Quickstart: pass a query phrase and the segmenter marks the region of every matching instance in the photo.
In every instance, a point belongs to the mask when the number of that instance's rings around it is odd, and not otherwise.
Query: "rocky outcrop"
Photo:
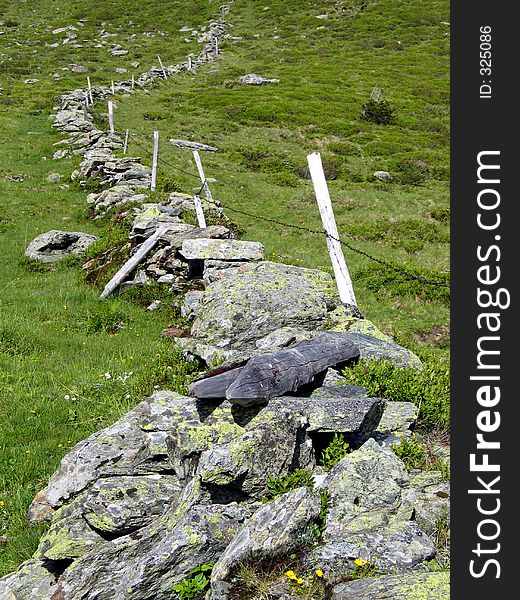
[[[84,254],[87,248],[98,239],[96,236],[80,232],[68,232],[56,230],[51,230],[36,237],[27,247],[25,254],[30,259],[45,263],[53,263],[67,256],[72,255],[80,256]]]

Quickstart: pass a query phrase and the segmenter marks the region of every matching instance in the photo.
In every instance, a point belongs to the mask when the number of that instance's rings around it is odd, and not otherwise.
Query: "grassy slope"
[[[185,137],[216,144],[223,152],[203,157],[208,177],[215,177],[214,195],[232,206],[285,221],[320,228],[309,181],[299,177],[308,151],[320,150],[338,176],[330,185],[341,234],[354,234],[353,244],[378,256],[437,273],[448,269],[448,224],[431,218],[431,213],[448,206],[448,39],[447,34],[448,3],[444,1],[417,2],[378,0],[358,13],[357,2],[294,2],[235,0],[231,14],[232,34],[244,39],[226,45],[218,66],[172,80],[138,99],[118,99],[117,127],[128,127],[148,145],[154,128],[160,128],[162,138]],[[157,336],[169,317],[163,313],[151,314],[123,300],[110,302],[108,307],[128,325],[119,334],[87,333],[88,317],[99,313],[97,292],[82,283],[76,269],[62,267],[48,273],[29,272],[19,261],[27,242],[40,232],[55,228],[96,232],[96,226],[86,218],[85,194],[72,185],[67,190],[46,182],[47,174],[58,171],[66,178],[78,161],[51,162],[54,142],[59,141],[47,118],[58,92],[84,86],[85,75],[61,69],[72,63],[86,65],[94,84],[122,78],[114,69],[123,66],[137,75],[154,63],[159,52],[167,65],[198,49],[196,42],[185,43],[182,25],[198,26],[216,14],[218,3],[191,2],[187,16],[184,2],[151,2],[120,0],[109,3],[56,0],[0,1],[0,86],[0,142],[3,150],[0,165],[0,336],[0,534],[11,538],[0,554],[0,574],[9,571],[33,552],[39,532],[26,526],[25,511],[34,493],[44,484],[69,446],[113,420],[168,377],[178,365]],[[428,301],[409,286],[398,288],[392,280],[380,291],[365,259],[347,252],[361,308],[384,329],[404,339],[448,322],[446,301]],[[263,241],[269,254],[303,266],[329,268],[323,238],[280,228],[236,214],[248,238]],[[360,120],[361,107],[377,84],[396,111],[396,125],[376,125]],[[426,161],[430,178],[420,185],[378,184],[370,177],[377,168],[406,174],[407,160]],[[52,34],[54,28],[74,24],[79,17],[88,19],[77,34],[83,48],[45,46],[63,38]],[[107,40],[131,50],[127,57],[115,58],[93,41],[102,24],[118,36]],[[252,71],[282,80],[278,86],[252,88],[233,85],[236,76]],[[163,166],[159,181],[191,191],[195,181]],[[195,172],[188,155],[162,144],[161,157]],[[131,370],[134,374],[123,384],[115,379]],[[22,83],[28,78],[40,79],[33,85]],[[329,20],[315,17],[329,12]],[[132,144],[130,154],[141,153]]]

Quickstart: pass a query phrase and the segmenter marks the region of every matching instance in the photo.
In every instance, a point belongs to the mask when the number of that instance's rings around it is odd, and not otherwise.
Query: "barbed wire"
[[[258,220],[280,226],[286,228],[294,229],[315,235],[324,235],[330,239],[339,243],[351,251],[393,271],[408,279],[417,281],[423,284],[449,288],[449,284],[444,281],[433,280],[421,275],[415,274],[390,262],[372,255],[365,251],[359,249],[343,239],[331,235],[324,230],[316,230],[303,226],[284,222],[230,206],[222,202],[206,198],[207,202],[219,208]],[[158,156],[156,160],[170,168],[200,181],[200,177]],[[149,154],[153,156],[153,152],[147,148],[137,140],[135,136],[129,133],[129,138],[131,138],[137,146]],[[207,178],[205,178],[196,195],[199,196],[208,184]]]

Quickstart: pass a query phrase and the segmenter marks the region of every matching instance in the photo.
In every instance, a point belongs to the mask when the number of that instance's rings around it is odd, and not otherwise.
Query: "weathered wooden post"
[[[218,56],[219,52],[219,42],[218,37],[215,37],[214,43],[215,51],[215,56]]]
[[[192,59],[191,55],[188,55],[188,70],[191,71],[192,71]]]
[[[193,154],[201,181],[202,182],[206,197],[210,201],[214,200],[213,199],[212,195],[207,182],[205,176],[200,156],[197,150],[193,150]]]
[[[328,188],[324,173],[320,153],[313,153],[307,156],[308,164],[323,225],[327,235],[327,245],[335,276],[337,286],[341,301],[347,304],[353,305],[357,307],[357,304],[352,283],[346,262],[343,253],[335,220]]]
[[[135,79],[134,74],[132,74],[131,79],[131,89],[133,90],[135,87]]]
[[[199,228],[204,229],[207,227],[204,214],[202,205],[200,197],[197,195],[194,196],[194,201],[197,219],[198,221]]]
[[[111,91],[112,95],[115,95],[115,85],[113,80],[111,83]]]
[[[110,133],[113,134],[115,133],[114,122],[113,102],[110,99],[108,102],[108,113],[109,123]]]
[[[162,71],[163,75],[164,78],[167,79],[167,74],[166,72],[160,56],[159,55],[157,56],[159,63],[160,67]]]
[[[90,103],[93,104],[93,98],[91,82],[90,77],[87,77],[87,82],[89,98],[90,98]]]
[[[128,144],[129,133],[129,129],[126,129],[124,141],[123,150],[123,155],[126,155]]]
[[[154,133],[153,161],[152,166],[151,192],[156,190],[157,174],[158,159],[159,141],[159,131],[155,130]]]

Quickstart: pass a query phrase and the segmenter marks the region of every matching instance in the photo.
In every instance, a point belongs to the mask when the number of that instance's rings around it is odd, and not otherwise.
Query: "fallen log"
[[[247,407],[268,402],[272,398],[283,395],[287,392],[294,392],[304,385],[308,384],[320,373],[333,366],[340,368],[359,358],[359,349],[355,344],[340,337],[326,333],[310,340],[305,340],[289,349],[254,357],[241,369],[238,375],[227,389],[225,397],[232,403]]]

